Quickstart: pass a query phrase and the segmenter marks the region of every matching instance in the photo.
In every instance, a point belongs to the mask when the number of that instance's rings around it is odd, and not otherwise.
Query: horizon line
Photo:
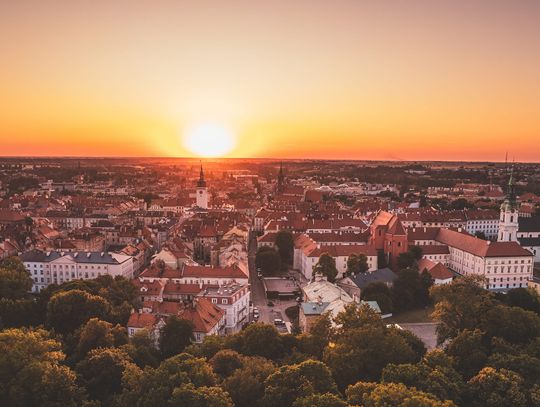
[[[95,155],[84,156],[80,155],[42,155],[0,155],[0,159],[69,159],[167,159],[190,160],[202,160],[206,161],[219,160],[261,160],[272,161],[276,160],[291,161],[347,161],[370,162],[392,162],[401,163],[420,162],[427,163],[431,162],[452,163],[483,163],[508,164],[505,160],[498,161],[482,160],[470,160],[448,159],[444,160],[436,159],[431,160],[427,159],[371,159],[349,158],[319,158],[307,157],[303,158],[297,157],[292,158],[270,157],[209,157],[187,156],[177,157],[179,156],[111,156],[105,155],[101,156]],[[514,164],[540,164],[540,161],[514,161]]]

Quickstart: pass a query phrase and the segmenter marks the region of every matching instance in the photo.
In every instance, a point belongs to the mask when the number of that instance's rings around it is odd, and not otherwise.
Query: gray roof
[[[37,250],[33,250],[25,253],[23,253],[20,257],[23,262],[48,262],[53,261],[64,256],[70,257],[74,262],[79,263],[106,264],[121,264],[130,258],[129,256],[110,253],[108,252],[65,252],[63,253],[58,251],[44,252]]]
[[[380,281],[386,283],[391,283],[398,277],[393,271],[388,268],[384,268],[371,272],[359,273],[355,276],[350,276],[350,278],[360,289],[364,288],[371,283]]]
[[[48,253],[37,250],[30,250],[32,251],[25,252],[20,255],[21,261],[26,262],[49,262],[57,259],[61,257],[60,253],[55,251],[49,253],[48,257],[47,254]]]
[[[535,232],[540,231],[540,216],[537,216],[528,218],[524,217],[519,217],[518,220],[519,228],[519,232]]]
[[[304,302],[300,304],[300,305],[305,316],[306,315],[320,315],[323,313],[330,303],[328,302]]]
[[[536,246],[540,246],[540,237],[525,237],[521,238],[518,238],[519,241],[521,246],[529,247]]]

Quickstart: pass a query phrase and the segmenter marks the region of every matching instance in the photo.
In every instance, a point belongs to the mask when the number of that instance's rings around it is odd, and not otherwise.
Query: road
[[[277,300],[270,300],[275,305],[269,306],[266,298],[263,284],[261,279],[258,278],[255,263],[255,256],[257,249],[257,241],[254,233],[252,233],[250,239],[248,252],[249,278],[251,293],[251,299],[253,306],[259,309],[260,316],[258,320],[260,322],[274,324],[274,319],[279,318],[286,322],[290,322],[285,313],[285,309],[296,304],[294,300],[289,301]],[[250,313],[250,320],[252,320],[252,313]]]

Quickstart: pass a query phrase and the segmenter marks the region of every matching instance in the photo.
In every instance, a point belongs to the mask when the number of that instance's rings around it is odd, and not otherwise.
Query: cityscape
[[[0,5],[0,32],[8,41],[0,74],[0,406],[13,407],[207,407],[540,407],[540,81],[540,3],[411,1],[406,4],[366,1],[252,3],[248,2],[59,2],[24,2]]]

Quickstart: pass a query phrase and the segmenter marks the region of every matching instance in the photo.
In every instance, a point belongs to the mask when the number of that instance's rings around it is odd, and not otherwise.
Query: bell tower
[[[279,193],[283,192],[284,187],[285,183],[285,177],[283,169],[283,162],[280,162],[280,167],[277,180],[277,192]]]
[[[514,181],[513,176],[513,167],[512,167],[508,184],[506,197],[504,201],[501,205],[499,224],[498,241],[502,242],[517,241],[517,234],[519,225],[518,222],[518,207],[516,198]]]
[[[202,164],[201,162],[199,179],[196,188],[196,205],[200,208],[204,209],[208,209],[208,190],[206,182],[204,178],[204,174]]]

